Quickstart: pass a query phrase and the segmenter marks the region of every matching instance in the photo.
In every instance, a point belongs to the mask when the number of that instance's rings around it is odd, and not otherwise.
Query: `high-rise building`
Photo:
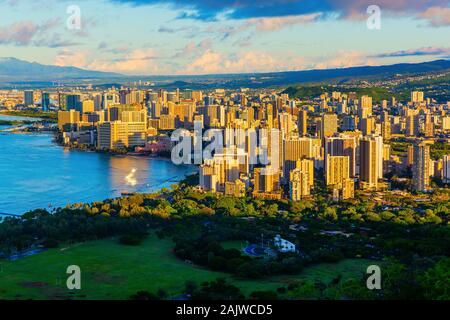
[[[329,156],[327,161],[326,174],[326,182],[327,186],[331,187],[333,191],[333,197],[335,200],[342,199],[349,199],[354,197],[354,180],[350,178],[349,171],[349,156]]]
[[[282,156],[283,176],[286,180],[289,179],[290,173],[291,170],[295,169],[297,165],[297,161],[306,158],[317,160],[323,159],[321,152],[321,143],[320,139],[316,139],[308,138],[302,137],[304,138],[292,138],[283,140],[283,151]]]
[[[58,130],[63,131],[66,125],[73,125],[79,122],[80,120],[80,114],[78,111],[71,109],[73,110],[65,111],[58,111]]]
[[[30,106],[34,105],[34,92],[31,90],[25,90],[24,93],[24,105],[26,106]]]
[[[367,190],[377,190],[379,186],[378,185],[378,180],[382,178],[383,170],[383,146],[382,137],[372,137],[368,136],[361,139],[360,144],[360,188]]]
[[[115,105],[119,103],[119,95],[115,92],[111,91],[113,92],[110,92],[103,94],[102,99],[102,105],[103,109],[108,110],[110,106]]]
[[[347,100],[343,100],[342,102],[338,103],[337,108],[337,113],[340,114],[347,114],[348,112],[348,104]]]
[[[232,182],[225,182],[225,192],[224,190],[225,195],[229,196],[238,197],[244,197],[245,195],[245,191],[246,187],[245,183],[242,180],[238,179],[236,181]]]
[[[267,166],[263,168],[254,168],[254,181],[253,196],[257,197],[273,199],[280,199],[282,194],[280,187],[280,171],[277,169]]]
[[[424,93],[420,91],[412,91],[411,94],[411,102],[414,103],[420,103],[424,101]]]
[[[344,131],[353,131],[356,129],[357,125],[355,116],[351,115],[347,115],[343,117],[342,122],[341,129]]]
[[[215,100],[213,96],[205,96],[203,99],[205,107],[206,106],[208,106],[213,105]]]
[[[281,130],[283,138],[287,138],[291,136],[292,132],[293,132],[294,126],[293,118],[291,114],[286,112],[281,112],[283,113],[279,113],[278,120],[279,125],[279,129]]]
[[[359,106],[358,111],[358,115],[360,119],[364,119],[372,116],[372,97],[364,95],[364,96],[361,97]]]
[[[113,149],[137,146],[145,145],[147,138],[147,129],[145,123],[141,122],[130,122],[115,121],[111,122],[105,122],[98,125],[98,149],[104,150],[107,149]]]
[[[158,129],[165,130],[171,130],[175,129],[176,126],[175,121],[175,116],[171,115],[164,115],[164,114],[160,116],[159,126]]]
[[[407,158],[407,165],[411,167],[414,161],[414,146],[412,145],[408,145],[407,151],[407,155],[406,160]]]
[[[95,105],[94,100],[85,100],[81,102],[81,113],[83,114],[93,112],[95,111]]]
[[[306,136],[307,134],[307,111],[305,110],[300,110],[298,114],[298,131],[300,136]]]
[[[116,105],[111,105],[107,108],[108,118],[107,120],[111,122],[111,121],[115,121],[122,120],[122,116],[124,112],[131,111],[135,111],[140,112],[145,109],[143,109],[140,105],[128,105],[114,104]]]
[[[397,102],[395,97],[392,97],[391,100],[391,105],[392,107],[396,106],[396,104]]]
[[[412,137],[417,137],[419,134],[420,125],[419,121],[420,119],[419,114],[410,113],[406,118],[406,135]]]
[[[329,156],[347,156],[349,159],[349,171],[350,177],[356,177],[357,152],[357,137],[345,133],[341,133],[339,137],[334,137],[326,138],[324,146],[325,148],[325,161],[326,163]],[[325,163],[325,168],[327,166]]]
[[[70,94],[66,95],[66,106],[67,110],[75,110],[81,113],[82,113],[82,109],[81,96],[78,94]]]
[[[442,130],[445,131],[449,131],[450,129],[450,116],[445,116],[447,117],[442,117]]]
[[[338,118],[336,114],[332,113],[326,113],[322,115],[321,128],[320,134],[321,133],[320,137],[323,139],[326,137],[330,137],[337,133],[338,129]]]
[[[200,166],[199,171],[199,185],[203,190],[208,191],[216,192],[218,191],[217,186],[218,188],[218,175],[216,171],[216,169],[213,165],[204,163]]]
[[[434,124],[432,121],[432,119],[431,114],[427,113],[425,116],[424,129],[424,133],[425,137],[429,138],[434,137]]]
[[[199,102],[203,100],[203,96],[201,91],[192,91],[192,99],[197,102]]]
[[[304,198],[310,196],[311,192],[311,186],[309,182],[310,178],[308,171],[304,171],[303,172],[301,168],[297,168],[290,172],[290,185],[289,183],[290,199],[293,201],[299,201]]]
[[[349,179],[349,156],[328,156],[326,166],[326,185],[340,185],[339,189],[342,189],[342,183],[344,179]]]
[[[45,92],[42,92],[41,97],[41,105],[42,111],[46,112],[49,111],[50,107],[50,97],[49,93]]]
[[[119,116],[119,120],[123,122],[140,122],[147,123],[147,109],[143,108],[145,109],[138,110],[134,110],[122,111]]]
[[[314,160],[312,159],[302,159],[297,161],[296,169],[300,169],[302,172],[306,172],[308,175],[308,181],[310,188],[313,187],[314,183]]]
[[[450,155],[445,155],[443,158],[443,182],[446,183],[450,183]]]
[[[343,179],[342,183],[341,198],[342,200],[354,198],[355,184],[353,179],[351,178],[347,178],[349,179]]]
[[[413,166],[412,173],[413,171],[412,187],[414,191],[426,191],[429,189],[430,181],[430,148],[425,142],[419,142],[414,145],[414,157]]]
[[[390,118],[388,117],[386,117],[381,124],[381,134],[383,138],[383,139],[387,141],[391,139],[391,125]]]
[[[364,117],[366,118],[361,118],[359,124],[359,128],[364,136],[373,134],[375,130],[375,118],[371,117]]]

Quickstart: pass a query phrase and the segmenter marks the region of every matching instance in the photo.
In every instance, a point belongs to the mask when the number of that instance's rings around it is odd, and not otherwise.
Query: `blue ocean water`
[[[147,192],[157,190],[163,187],[167,187],[196,170],[194,167],[182,166],[176,166],[170,160],[160,159],[151,159],[144,157],[116,156],[100,153],[69,150],[57,145],[52,142],[52,134],[13,134],[0,132],[0,213],[22,214],[30,210],[38,208],[50,208],[64,206],[69,203],[100,201],[105,199],[119,196],[123,192]]]

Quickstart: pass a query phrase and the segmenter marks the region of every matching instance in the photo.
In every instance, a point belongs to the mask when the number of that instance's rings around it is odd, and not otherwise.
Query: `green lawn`
[[[343,274],[344,278],[355,276],[359,278],[371,261],[353,259],[334,264],[324,264],[307,268],[301,275],[279,276],[261,280],[240,280],[226,274],[192,266],[176,258],[172,251],[173,245],[170,240],[160,240],[152,235],[147,238],[144,243],[136,247],[123,246],[111,239],[91,242],[75,245],[66,249],[58,248],[13,262],[9,261],[0,261],[0,299],[66,299],[70,297],[80,299],[126,299],[132,294],[140,290],[147,290],[153,293],[162,288],[172,295],[181,294],[187,279],[198,283],[220,277],[224,277],[237,286],[247,295],[254,291],[261,290],[275,290],[279,287],[300,279],[315,279],[319,278],[325,281],[330,281],[339,273]],[[66,289],[66,268],[70,265],[77,265],[81,268],[82,290],[70,291]]]

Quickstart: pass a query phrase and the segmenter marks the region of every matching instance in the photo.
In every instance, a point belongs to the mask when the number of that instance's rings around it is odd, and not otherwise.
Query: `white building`
[[[282,239],[280,235],[276,235],[274,239],[274,244],[276,248],[277,246],[278,251],[283,253],[292,252],[296,252],[296,246],[292,243],[284,239]]]

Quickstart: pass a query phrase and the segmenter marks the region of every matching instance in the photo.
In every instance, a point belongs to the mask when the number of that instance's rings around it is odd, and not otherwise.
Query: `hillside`
[[[46,80],[74,79],[93,78],[103,78],[120,76],[119,74],[106,72],[92,71],[74,67],[65,67],[49,65],[45,65],[34,62],[29,62],[13,58],[0,58],[0,81],[30,81],[37,80],[41,81]]]

